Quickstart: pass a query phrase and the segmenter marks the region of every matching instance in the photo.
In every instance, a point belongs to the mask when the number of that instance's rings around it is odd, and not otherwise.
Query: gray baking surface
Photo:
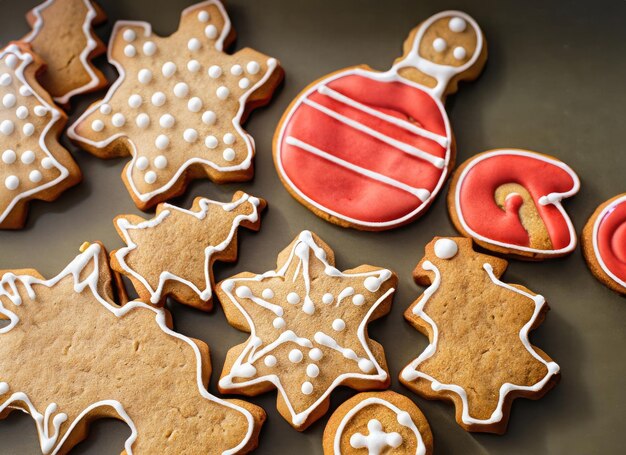
[[[186,207],[196,195],[227,201],[237,188],[267,199],[269,203],[259,234],[241,230],[239,263],[215,265],[217,280],[241,271],[263,272],[274,268],[277,254],[304,228],[314,231],[334,248],[339,268],[346,269],[365,263],[394,269],[401,278],[391,314],[370,326],[370,336],[384,345],[392,377],[392,389],[409,396],[420,406],[432,426],[436,454],[560,454],[623,453],[626,362],[626,302],[594,279],[587,269],[579,249],[564,259],[535,263],[512,262],[503,280],[522,284],[546,296],[552,311],[530,339],[556,360],[562,368],[562,382],[539,401],[516,400],[507,433],[503,436],[467,433],[456,424],[451,404],[426,401],[398,384],[398,371],[425,348],[428,340],[405,322],[401,314],[423,290],[412,282],[411,272],[423,254],[423,246],[435,235],[456,235],[447,214],[444,190],[424,217],[406,227],[381,233],[368,233],[337,227],[316,217],[292,198],[279,181],[272,162],[271,140],[275,127],[288,103],[310,82],[336,69],[363,63],[384,71],[401,52],[401,46],[410,29],[440,9],[461,9],[472,15],[483,28],[489,47],[489,59],[482,76],[449,98],[447,107],[458,144],[458,163],[478,152],[499,147],[519,147],[554,155],[571,165],[582,179],[582,191],[565,204],[579,233],[595,206],[626,189],[626,154],[622,137],[626,115],[626,2],[613,0],[579,1],[509,0],[497,2],[465,1],[230,0],[226,6],[238,35],[235,49],[248,46],[280,59],[286,72],[286,82],[269,106],[253,113],[246,127],[258,144],[253,182],[221,186],[197,180],[176,203]],[[33,267],[49,278],[62,269],[84,240],[101,240],[110,250],[123,245],[111,224],[115,214],[138,213],[119,176],[126,159],[102,161],[72,146],[64,139],[85,174],[83,183],[65,193],[54,203],[33,202],[25,229],[13,232],[0,232],[0,269]],[[208,314],[171,302],[176,330],[209,343],[214,371],[209,389],[213,393],[227,350],[248,337],[228,325],[220,308]],[[259,454],[296,453],[321,454],[321,435],[330,412],[302,434],[295,431],[275,410],[275,392],[250,399],[269,413],[260,438]],[[167,0],[101,1],[110,21],[96,32],[107,41],[112,24],[120,18],[151,21],[157,34],[167,35],[177,28],[180,11],[191,2]],[[40,453],[34,424],[30,417],[17,411],[0,424],[0,454]],[[72,451],[77,454],[119,454],[130,432],[123,422],[108,420],[94,423],[87,439]],[[23,16],[37,1],[2,0],[2,44],[29,31]],[[347,388],[333,392],[331,411],[355,392]],[[101,94],[81,98],[71,113],[72,119]],[[102,57],[96,61],[112,81],[116,73]],[[50,382],[65,380],[51,375]]]

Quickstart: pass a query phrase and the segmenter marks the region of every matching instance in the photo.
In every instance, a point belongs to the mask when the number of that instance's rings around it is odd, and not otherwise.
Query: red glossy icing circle
[[[293,186],[322,209],[364,223],[392,223],[415,211],[424,203],[415,194],[358,172],[345,166],[311,153],[301,147],[287,143],[290,136],[344,161],[410,187],[425,189],[432,193],[436,190],[445,171],[425,160],[408,154],[397,147],[333,117],[332,113],[338,114],[395,140],[424,151],[433,157],[446,158],[449,148],[433,140],[406,129],[318,91],[318,87],[327,87],[338,94],[376,111],[406,121],[440,136],[444,144],[450,144],[450,137],[446,128],[447,120],[446,113],[427,91],[403,82],[378,80],[380,74],[375,72],[358,74],[349,71],[328,81],[321,82],[297,104],[285,123],[277,155],[285,174]],[[306,102],[310,101],[331,111],[331,115]]]
[[[597,232],[597,253],[601,258],[607,268],[617,277],[622,281],[626,281],[626,198],[611,207],[599,221]]]

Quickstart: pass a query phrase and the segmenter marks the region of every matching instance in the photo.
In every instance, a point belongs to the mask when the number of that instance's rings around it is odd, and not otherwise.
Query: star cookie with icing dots
[[[220,282],[215,290],[230,324],[251,334],[247,342],[232,348],[228,353],[218,388],[223,393],[260,394],[274,388],[278,389],[277,406],[280,413],[297,430],[302,431],[328,411],[330,393],[341,384],[358,390],[387,388],[390,381],[382,346],[367,337],[367,324],[389,312],[397,281],[395,274],[388,270],[366,265],[342,272],[335,268],[333,250],[310,231],[303,231],[278,257],[276,270],[257,275],[247,271]]]
[[[223,6],[216,0],[210,0],[187,8],[182,12],[179,29],[169,37],[156,36],[147,22],[118,21],[114,27],[108,50],[109,61],[116,67],[120,75],[103,100],[95,103],[68,129],[68,137],[97,157],[108,158],[131,155],[132,159],[124,168],[122,177],[136,205],[144,210],[182,193],[191,179],[207,177],[218,183],[249,180],[253,174],[252,162],[255,151],[254,141],[241,126],[252,109],[267,103],[284,75],[277,61],[247,47],[231,55],[222,52],[234,39],[235,34]]]
[[[266,201],[238,191],[229,203],[223,203],[200,197],[196,198],[189,210],[165,203],[158,205],[155,217],[149,220],[133,215],[122,215],[115,218],[114,225],[127,246],[111,253],[111,265],[113,269],[129,277],[142,300],[155,304],[163,304],[169,294],[179,302],[207,311],[212,308],[213,264],[216,260],[233,262],[237,256],[237,231],[240,226],[255,230],[260,228],[260,214],[266,206]]]
[[[67,117],[54,103],[49,94],[36,82],[36,77],[44,65],[40,58],[30,51],[27,45],[14,43],[7,46],[0,53],[0,229],[18,229],[24,225],[30,200],[35,199],[50,201],[55,199],[66,189],[78,183],[81,179],[80,171],[70,154],[57,140],[66,122]]]

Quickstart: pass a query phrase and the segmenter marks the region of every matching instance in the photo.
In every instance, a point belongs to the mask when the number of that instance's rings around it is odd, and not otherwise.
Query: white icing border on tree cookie
[[[204,386],[202,378],[202,358],[199,348],[191,339],[168,328],[166,322],[166,314],[164,310],[155,308],[139,301],[132,301],[121,307],[113,306],[98,293],[99,277],[99,256],[102,248],[97,244],[92,244],[83,253],[79,255],[56,276],[48,280],[41,279],[28,275],[16,275],[10,272],[4,274],[0,279],[0,296],[5,296],[16,306],[22,305],[22,301],[17,288],[17,282],[23,285],[30,298],[34,300],[36,296],[31,285],[52,287],[69,275],[73,275],[75,292],[80,293],[88,287],[99,304],[119,318],[138,308],[150,310],[155,313],[155,321],[164,333],[187,343],[194,351],[197,362],[197,384],[200,394],[203,398],[241,413],[247,418],[248,428],[245,438],[236,447],[222,453],[226,455],[235,454],[249,443],[255,424],[252,414],[247,410],[210,394]],[[15,402],[25,403],[36,422],[42,450],[45,454],[56,454],[83,417],[99,406],[111,406],[129,426],[132,432],[130,437],[125,441],[125,449],[128,454],[133,455],[132,446],[138,435],[137,429],[119,401],[113,400],[103,400],[90,405],[72,422],[62,439],[58,441],[58,428],[68,417],[58,413],[52,420],[56,433],[50,436],[48,429],[50,418],[56,409],[56,405],[50,404],[43,415],[35,409],[27,395],[21,392],[16,392],[0,406],[0,413]],[[9,332],[19,323],[19,317],[5,307],[0,299],[0,314],[9,318],[10,322],[7,326],[0,328],[0,335]],[[79,280],[83,271],[89,264],[93,264],[93,270],[83,281]],[[8,392],[10,386],[5,383],[0,383],[0,394]]]
[[[607,266],[599,253],[598,240],[598,231],[601,223],[606,215],[618,205],[626,202],[626,194],[616,199],[605,207],[596,218],[593,227],[592,239],[593,251],[594,254],[598,263],[604,272],[614,281],[626,289],[626,282],[617,277]]]

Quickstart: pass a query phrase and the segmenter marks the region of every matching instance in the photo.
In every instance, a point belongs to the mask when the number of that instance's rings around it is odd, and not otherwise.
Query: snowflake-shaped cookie
[[[53,200],[64,190],[80,181],[81,173],[68,152],[59,144],[57,138],[66,121],[66,115],[55,106],[49,95],[36,83],[35,76],[43,64],[25,45],[11,44],[0,52],[0,228],[19,228],[23,226],[27,211],[27,204],[30,199]]]
[[[132,159],[123,170],[123,179],[138,207],[145,209],[183,192],[189,179],[206,176],[217,183],[251,179],[254,142],[240,125],[252,108],[266,103],[283,76],[277,60],[247,48],[232,55],[225,54],[222,49],[235,38],[228,16],[218,1],[210,0],[183,10],[178,31],[166,38],[154,35],[148,23],[121,21],[115,24],[108,51],[109,61],[116,66],[120,75],[103,100],[92,105],[68,131],[69,137],[97,156],[104,158],[131,155]]]
[[[382,347],[367,337],[367,323],[384,315],[389,311],[397,279],[391,271],[364,265],[352,270],[342,272],[335,268],[332,250],[310,231],[303,231],[278,257],[278,269],[258,275],[245,272],[219,283],[216,290],[230,324],[252,334],[247,342],[229,350],[219,386],[222,393],[235,392],[253,395],[269,390],[274,387],[278,389],[278,410],[296,429],[302,430],[324,414],[328,407],[330,394],[339,384],[358,389],[388,387],[389,379]]]

